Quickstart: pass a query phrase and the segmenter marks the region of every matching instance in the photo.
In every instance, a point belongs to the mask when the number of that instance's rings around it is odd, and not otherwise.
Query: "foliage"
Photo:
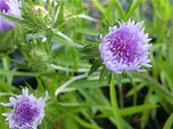
[[[30,91],[37,96],[41,96],[47,89],[50,97],[46,106],[46,115],[39,129],[104,129],[112,128],[103,126],[107,120],[112,124],[113,128],[124,129],[133,129],[137,128],[144,129],[152,129],[152,122],[161,122],[156,124],[164,129],[171,129],[173,121],[173,58],[173,17],[171,13],[173,10],[173,3],[168,0],[129,0],[125,5],[123,0],[56,0],[51,1],[47,0],[44,4],[41,0],[21,0],[22,4],[22,19],[20,19],[0,13],[3,16],[16,23],[18,27],[8,32],[0,33],[0,56],[1,60],[0,67],[0,102],[8,102],[8,99],[11,94],[20,94],[21,88],[24,86],[30,87]],[[123,76],[113,75],[105,67],[102,63],[97,50],[103,36],[107,33],[110,26],[117,25],[117,20],[127,21],[130,18],[139,21],[145,20],[145,31],[149,33],[151,39],[152,47],[150,57],[152,61],[152,68],[143,73],[124,73]],[[22,78],[27,77],[36,79],[37,84],[30,84],[29,82],[21,83],[17,89],[15,86],[15,81],[16,77]],[[8,129],[8,126],[4,118],[0,115],[0,128]],[[0,107],[0,114],[9,111],[4,107]],[[112,89],[110,95],[108,86]],[[34,85],[37,85],[34,90]]]

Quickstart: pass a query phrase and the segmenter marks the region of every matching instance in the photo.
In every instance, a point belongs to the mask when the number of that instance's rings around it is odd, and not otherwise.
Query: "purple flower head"
[[[6,120],[9,124],[9,128],[12,129],[37,129],[37,126],[41,124],[41,122],[44,117],[45,111],[44,113],[45,102],[47,101],[48,97],[47,91],[45,97],[42,97],[38,99],[31,94],[30,96],[27,89],[23,89],[23,94],[18,96],[12,97],[10,97],[10,102],[9,104],[5,104],[13,108],[12,112],[8,113],[5,113],[2,115],[6,116]]]
[[[107,68],[115,73],[129,72],[132,71],[142,71],[144,70],[140,67],[143,66],[151,67],[150,63],[150,59],[148,58],[149,52],[151,45],[149,44],[148,43],[150,39],[148,39],[148,34],[145,34],[143,29],[142,28],[144,22],[135,23],[134,21],[129,20],[128,23],[123,23],[125,22],[119,23],[119,28],[115,27],[109,29],[109,33],[103,38],[102,42],[99,47],[99,49],[100,55],[103,61],[103,62]]]
[[[19,0],[0,0],[0,12],[5,13],[5,14],[19,18],[21,17],[21,15],[20,8],[19,10],[20,5],[18,1]],[[11,21],[10,21],[4,17],[2,16],[0,16],[0,33],[3,32],[5,32],[10,30],[16,27],[16,24]]]

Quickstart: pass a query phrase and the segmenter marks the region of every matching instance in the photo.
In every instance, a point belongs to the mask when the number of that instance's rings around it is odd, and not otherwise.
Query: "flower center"
[[[30,124],[33,122],[34,122],[34,121],[39,114],[39,110],[36,103],[31,102],[31,101],[27,99],[25,100],[21,101],[23,102],[18,103],[15,109],[15,121],[18,125],[22,125],[27,123]]]
[[[128,64],[134,61],[136,56],[136,52],[135,47],[136,44],[135,43],[134,45],[135,41],[129,41],[127,37],[127,40],[121,40],[123,39],[119,36],[118,36],[116,37],[111,41],[110,46],[110,51],[113,53],[114,59],[115,60],[124,64],[124,63],[127,64]]]
[[[0,0],[0,12],[4,12],[2,11],[8,12],[9,8],[10,9],[8,5],[5,1],[6,0]]]

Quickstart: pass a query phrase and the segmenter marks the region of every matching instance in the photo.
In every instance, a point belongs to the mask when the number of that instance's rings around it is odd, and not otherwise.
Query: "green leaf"
[[[145,111],[152,110],[158,108],[158,105],[145,104],[143,105],[135,106],[131,107],[127,107],[125,108],[119,109],[120,115],[125,117],[126,116],[131,116],[138,113],[143,113]],[[104,114],[105,113],[98,115],[97,114],[97,118],[101,118],[113,116],[112,111],[110,107],[105,107],[97,106],[100,108],[104,109],[106,113]]]
[[[115,2],[115,6],[118,12],[119,18],[124,19],[124,12],[121,4],[119,0],[112,0]]]
[[[133,115],[134,114],[148,110],[154,109],[158,107],[157,105],[148,105],[144,104],[146,105],[135,106],[126,108],[120,110],[120,114],[123,116]]]
[[[133,85],[133,77],[131,73],[127,72],[123,72],[123,76],[128,78]]]
[[[93,29],[85,28],[77,28],[76,31],[81,33],[84,34],[94,36],[98,36],[100,34],[98,32],[91,30]]]
[[[104,14],[105,10],[105,8],[103,7],[99,1],[100,0],[92,0],[95,6]]]
[[[102,64],[102,62],[99,58],[99,60],[95,60],[90,69],[89,75],[90,75],[96,71]]]
[[[99,81],[101,85],[103,81],[106,76],[107,72],[107,69],[104,67],[102,67],[99,77]]]
[[[79,124],[85,128],[90,129],[103,129],[99,127],[86,122],[83,120],[77,117],[75,117],[75,119]]]
[[[26,23],[27,22],[23,20],[15,17],[13,16],[8,15],[1,12],[0,11],[0,15],[3,16],[8,19],[16,23],[17,24],[18,24],[24,27],[28,28],[32,27],[30,25]]]
[[[137,0],[133,6],[132,4],[126,16],[126,20],[128,20],[132,14],[132,12],[133,14],[135,10],[138,6],[139,8],[139,6],[142,1],[143,0]]]
[[[172,129],[173,119],[173,112],[169,117],[165,123],[163,127],[163,129]]]

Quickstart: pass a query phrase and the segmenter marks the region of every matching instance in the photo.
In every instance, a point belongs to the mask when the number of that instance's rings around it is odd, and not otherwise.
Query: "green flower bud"
[[[39,71],[43,71],[44,69],[44,71],[48,69],[50,67],[48,67],[50,60],[48,53],[43,49],[39,48],[34,48],[30,50],[29,55],[28,54],[30,64],[33,70]]]

